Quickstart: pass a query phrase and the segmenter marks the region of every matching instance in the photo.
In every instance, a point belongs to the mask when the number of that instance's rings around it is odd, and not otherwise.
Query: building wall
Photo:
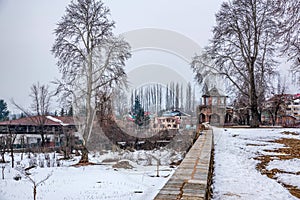
[[[208,122],[213,125],[218,126],[223,126],[225,121],[226,109],[226,97],[222,96],[217,97],[219,96],[208,97],[204,96],[203,99],[204,105],[202,105],[198,106],[197,112],[198,118],[199,123]]]
[[[159,117],[157,118],[158,122],[159,129],[163,130],[164,129],[179,129],[181,118],[179,116],[176,116],[172,117]]]
[[[286,112],[288,113],[286,114],[294,117],[298,120],[300,120],[300,99],[295,99],[288,103],[287,110]]]

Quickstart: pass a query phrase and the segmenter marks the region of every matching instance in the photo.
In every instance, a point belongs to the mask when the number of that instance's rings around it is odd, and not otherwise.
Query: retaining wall
[[[213,130],[204,130],[202,134],[198,138],[172,176],[169,180],[160,191],[155,198],[157,200],[180,199],[187,200],[197,200],[210,199],[210,187],[212,175],[213,151],[214,144],[213,143]]]

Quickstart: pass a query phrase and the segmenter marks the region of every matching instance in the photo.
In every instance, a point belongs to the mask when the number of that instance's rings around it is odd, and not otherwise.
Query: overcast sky
[[[55,59],[50,50],[53,44],[55,38],[53,34],[56,24],[64,14],[66,5],[71,1],[63,0],[28,0],[24,1],[16,0],[0,0],[0,60],[0,99],[4,99],[9,105],[10,110],[15,110],[9,103],[11,98],[25,107],[29,107],[30,101],[29,96],[30,86],[38,81],[42,83],[47,84],[55,78],[61,77],[58,72]],[[191,0],[187,1],[175,0],[106,0],[105,3],[111,10],[112,19],[116,22],[116,29],[113,31],[118,34],[137,29],[148,28],[155,28],[171,30],[180,33],[193,40],[201,47],[205,46],[211,36],[211,30],[215,20],[214,15],[218,10],[221,4],[221,0],[206,1],[202,0]]]

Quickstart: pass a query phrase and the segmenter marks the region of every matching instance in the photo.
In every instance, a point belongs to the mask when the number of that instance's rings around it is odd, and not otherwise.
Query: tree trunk
[[[66,159],[66,160],[70,158],[69,153],[69,149],[70,148],[67,147],[63,148],[64,155],[64,159]]]
[[[272,126],[275,126],[276,117],[271,113],[270,113],[272,121]]]
[[[275,126],[277,121],[277,112],[275,112],[273,124],[273,126]]]
[[[45,140],[45,136],[43,132],[40,133],[41,137],[41,147],[44,148],[45,146],[45,142],[46,144]]]
[[[250,102],[251,118],[250,125],[252,128],[256,128],[259,127],[260,121],[260,116],[258,110],[258,98],[256,93],[256,89],[254,73],[254,58],[251,58],[251,63],[249,67],[250,67],[249,72],[250,88]]]
[[[71,143],[71,139],[69,133],[65,133],[65,139],[63,149],[62,147],[64,154],[64,159],[69,159],[70,157],[71,151],[71,147],[70,149],[71,144],[69,143]]]
[[[4,174],[5,166],[2,166],[2,178],[4,181]]]
[[[11,156],[12,168],[14,168],[14,153],[13,144],[11,144]]]
[[[33,188],[33,192],[34,200],[36,200],[37,188],[38,187],[34,184]]]
[[[0,161],[3,163],[5,163],[5,159],[4,155],[5,157],[5,152],[3,153],[1,153],[2,160]]]
[[[88,163],[89,161],[88,154],[88,150],[84,144],[83,146],[81,158],[79,162],[80,163]]]
[[[252,118],[250,122],[250,127],[255,128],[259,127],[260,123],[259,116],[260,116],[258,112],[257,107],[255,105],[251,105],[251,118]]]

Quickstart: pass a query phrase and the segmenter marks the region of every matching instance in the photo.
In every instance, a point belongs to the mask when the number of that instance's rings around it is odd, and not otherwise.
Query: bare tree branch
[[[213,38],[208,46],[202,55],[194,57],[192,64],[192,68],[195,73],[198,80],[204,80],[203,74],[206,76],[212,73],[216,73],[227,78],[242,96],[247,97],[252,116],[251,126],[255,127],[259,126],[260,116],[258,109],[259,105],[258,101],[264,99],[264,92],[269,87],[266,83],[274,74],[275,67],[279,64],[274,59],[274,55],[276,47],[276,43],[271,41],[276,39],[278,27],[272,15],[274,8],[271,2],[262,0],[233,0],[223,3],[220,10],[216,15],[216,25],[213,30]],[[208,61],[209,65],[204,63]]]
[[[64,97],[70,97],[74,106],[78,122],[78,129],[81,133],[83,137],[83,150],[82,157],[80,162],[88,162],[87,147],[88,139],[93,127],[92,127],[97,106],[97,100],[100,94],[105,96],[105,99],[109,98],[111,90],[107,90],[107,88],[114,88],[118,86],[126,85],[126,75],[123,68],[127,59],[131,56],[129,44],[119,37],[114,37],[112,31],[115,23],[109,18],[110,14],[110,10],[99,0],[75,0],[70,3],[66,10],[66,14],[62,18],[55,30],[56,39],[52,49],[53,54],[58,60],[57,64],[62,74],[62,80],[57,82],[59,86],[57,92],[63,92]]]
[[[45,140],[45,135],[44,126],[47,120],[46,115],[48,115],[51,102],[51,99],[53,96],[49,90],[49,86],[47,85],[41,85],[40,83],[36,83],[31,86],[31,91],[30,96],[32,99],[31,109],[29,110],[16,103],[12,98],[11,100],[12,104],[18,109],[26,115],[31,121],[31,122],[37,126],[37,130],[41,136],[42,142],[42,147],[44,147],[46,141]]]

